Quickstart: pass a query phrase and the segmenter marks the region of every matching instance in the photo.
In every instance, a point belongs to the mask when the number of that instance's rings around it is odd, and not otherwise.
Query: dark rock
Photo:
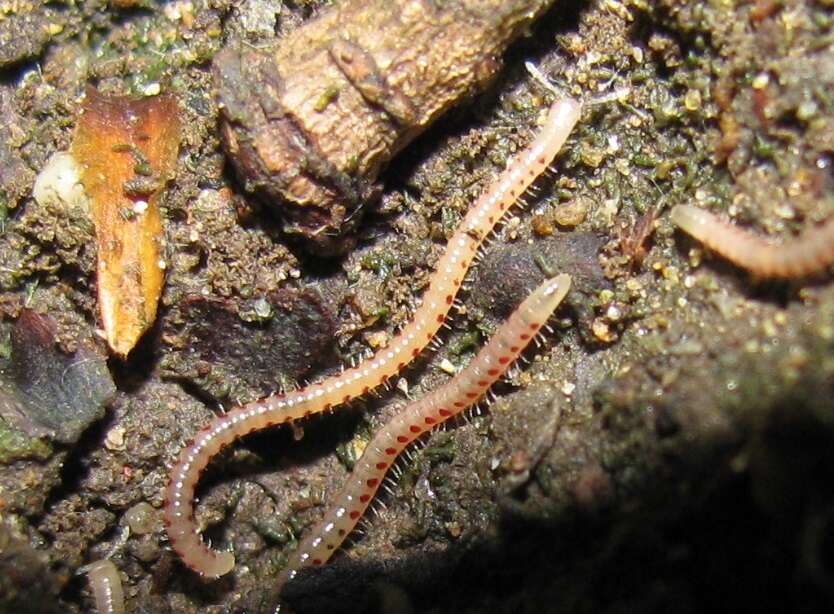
[[[66,444],[74,443],[91,423],[103,417],[105,407],[114,397],[116,389],[108,371],[104,357],[90,344],[84,344],[72,355],[63,354],[55,345],[55,326],[50,317],[25,309],[11,329],[11,356],[7,359],[0,359],[0,415],[32,437],[47,437]]]
[[[238,304],[233,301],[190,297],[182,307],[183,320],[174,335],[168,337],[184,350],[163,358],[163,373],[167,376],[187,379],[215,398],[238,400],[262,395],[293,384],[296,379],[321,362],[332,344],[335,333],[335,318],[319,293],[312,289],[284,288],[262,297]]]
[[[566,272],[572,276],[572,288],[567,300],[578,312],[581,320],[592,319],[591,306],[586,306],[587,298],[594,297],[600,290],[611,287],[609,281],[605,279],[597,257],[602,242],[595,234],[571,233],[541,239],[531,243],[521,242],[505,246],[487,253],[479,266],[476,281],[473,285],[478,289],[475,299],[480,306],[497,318],[503,319],[540,283],[547,277]]]

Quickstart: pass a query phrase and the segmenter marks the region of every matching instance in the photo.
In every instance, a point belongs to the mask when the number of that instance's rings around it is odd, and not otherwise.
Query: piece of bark
[[[339,254],[353,245],[347,234],[361,217],[362,209],[379,194],[377,176],[390,159],[452,105],[486,86],[498,71],[502,52],[536,17],[552,4],[552,0],[458,0],[441,3],[425,0],[353,0],[330,8],[285,38],[272,53],[232,45],[215,56],[214,72],[222,114],[221,128],[227,151],[246,187],[270,202],[280,204],[286,233],[303,238],[306,247],[319,254]]]

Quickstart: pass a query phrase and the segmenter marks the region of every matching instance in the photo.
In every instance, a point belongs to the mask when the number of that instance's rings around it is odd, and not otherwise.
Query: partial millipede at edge
[[[200,475],[214,456],[237,439],[255,431],[292,421],[335,408],[384,384],[414,359],[434,337],[444,321],[467,272],[482,243],[502,217],[552,161],[561,148],[579,118],[582,106],[574,99],[563,99],[553,104],[539,133],[531,144],[517,155],[468,212],[437,264],[421,303],[413,318],[387,346],[360,364],[337,375],[285,395],[274,395],[236,408],[212,421],[182,450],[169,478],[164,509],[164,520],[172,548],[189,568],[207,577],[219,577],[229,572],[234,566],[234,556],[231,552],[214,550],[203,542],[194,515],[194,494]]]
[[[805,230],[800,236],[777,243],[769,241],[741,228],[729,224],[710,212],[689,205],[678,205],[671,210],[671,220],[685,232],[737,265],[760,277],[767,278],[794,278],[807,276],[823,270],[834,263],[834,215],[826,220],[822,225]]]
[[[95,600],[97,614],[124,614],[125,610],[122,585],[118,570],[110,560],[104,559],[90,564],[86,569],[89,584]]]
[[[564,274],[545,281],[529,295],[492,337],[465,369],[444,385],[403,409],[377,433],[368,445],[342,490],[329,507],[323,518],[301,543],[278,578],[278,588],[295,577],[302,567],[320,565],[327,561],[356,526],[398,455],[415,440],[480,401],[492,385],[507,371],[546,322],[568,292],[571,282],[570,276]]]

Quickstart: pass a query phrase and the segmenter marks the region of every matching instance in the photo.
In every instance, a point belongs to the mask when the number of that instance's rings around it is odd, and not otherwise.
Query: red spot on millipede
[[[322,560],[317,558],[312,560],[312,564],[317,566],[322,564]]]
[[[401,443],[406,443],[409,441],[408,437],[401,435],[397,437],[397,441]]]
[[[453,280],[453,284],[456,286],[460,285],[460,280],[456,278],[454,279]]]
[[[419,350],[420,349],[415,347],[412,351],[412,356],[415,357],[419,355]]]
[[[434,418],[426,416],[424,420],[426,424],[430,425],[435,424],[436,420]]]
[[[365,503],[367,503],[370,499],[370,495],[366,494],[364,494],[360,496],[360,502]]]
[[[326,548],[329,550],[334,550],[335,546],[332,544],[328,543],[327,545],[326,543]]]
[[[330,403],[326,403],[323,409],[325,411],[327,411],[331,409],[332,408],[332,404]]]
[[[352,520],[355,520],[359,518],[360,516],[360,512],[355,510],[353,511],[351,511],[349,515]]]
[[[385,449],[385,451],[387,455],[396,455],[397,451],[395,448],[390,447]]]
[[[488,374],[491,376],[496,376],[499,374],[499,370],[494,368],[488,370]]]
[[[468,398],[473,399],[477,397],[478,396],[477,393],[473,392],[466,392],[467,399]]]
[[[339,536],[345,536],[346,532],[344,529],[339,529],[338,532]]]
[[[448,410],[444,408],[440,408],[437,412],[441,415],[439,416],[447,417],[452,415],[452,413]]]
[[[519,348],[518,346],[511,346],[510,349],[511,352],[518,352]]]
[[[488,385],[488,381],[484,380],[479,380],[477,383],[477,385],[483,387]]]
[[[506,356],[501,356],[503,357],[499,357],[498,362],[501,364],[507,364],[510,360],[510,358]]]
[[[303,415],[304,418],[308,417],[312,415],[312,411],[310,410],[306,410]]]
[[[376,469],[379,470],[383,470],[387,468],[387,463],[383,462],[378,462],[376,465]]]
[[[399,364],[398,362],[397,370],[399,371],[403,370],[406,364],[405,362],[400,362]],[[386,380],[388,379],[387,377]]]
[[[362,394],[365,395],[369,392],[370,388],[369,386],[365,386],[363,389]]]
[[[376,478],[370,478],[372,479],[368,479],[366,483],[368,487],[372,488],[376,487],[378,483],[378,479]]]
[[[540,327],[540,324],[536,323],[532,323],[534,324],[530,324],[530,329],[535,331],[536,330]]]
[[[409,428],[409,430],[413,433],[420,433],[422,430],[419,426],[415,425],[411,425]]]
[[[455,407],[461,408],[465,407],[465,403],[464,403],[460,401],[457,401],[454,403]]]
[[[447,304],[452,304],[453,300],[453,296],[450,294],[446,296],[446,300],[445,298]]]
[[[345,395],[343,398],[342,402],[345,403],[349,402],[351,398],[351,396],[349,395]]]
[[[520,335],[520,339],[522,340],[526,340],[530,339],[530,335],[525,333],[524,333]]]
[[[438,314],[437,318],[437,322],[442,324],[445,318],[443,314]]]

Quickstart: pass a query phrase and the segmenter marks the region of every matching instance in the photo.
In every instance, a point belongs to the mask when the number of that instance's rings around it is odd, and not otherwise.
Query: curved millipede
[[[368,445],[342,490],[329,507],[323,518],[300,544],[279,576],[278,587],[294,578],[302,567],[324,564],[355,527],[399,454],[415,440],[480,401],[489,389],[510,367],[540,330],[568,292],[572,279],[564,274],[545,281],[528,296],[499,329],[466,368],[444,385],[406,407],[378,432]]]
[[[194,515],[194,494],[200,475],[213,457],[233,441],[252,432],[326,411],[379,387],[413,360],[433,338],[444,321],[464,278],[482,243],[505,213],[548,166],[561,148],[580,115],[582,105],[574,99],[563,99],[553,104],[539,133],[530,145],[520,152],[470,209],[439,260],[421,304],[410,323],[384,348],[357,366],[335,376],[285,395],[274,395],[236,408],[208,424],[181,453],[171,472],[165,495],[164,520],[171,545],[188,567],[205,576],[218,577],[229,572],[235,566],[232,552],[214,550],[203,543]]]
[[[728,223],[711,213],[693,206],[679,205],[671,210],[671,220],[685,232],[737,265],[763,278],[790,278],[803,277],[822,271],[834,263],[834,215],[821,225],[805,230],[800,236],[778,243],[769,241],[741,228]]]

